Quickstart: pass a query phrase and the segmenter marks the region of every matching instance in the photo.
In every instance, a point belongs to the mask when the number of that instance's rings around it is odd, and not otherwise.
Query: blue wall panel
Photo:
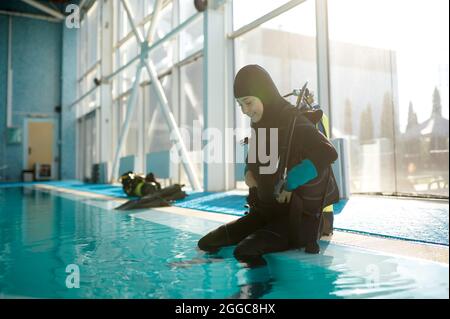
[[[77,29],[70,29],[63,27],[62,60],[62,74],[63,74],[61,87],[62,111],[62,140],[63,142],[61,146],[61,179],[75,179],[76,175],[76,119],[75,112],[76,108],[71,108],[69,107],[72,102],[76,100],[77,84],[77,33]]]
[[[5,143],[6,133],[6,108],[7,86],[6,87],[7,79],[7,58],[8,36],[8,17],[0,15],[0,180],[3,179],[5,172],[2,168],[6,163],[6,147]]]
[[[55,111],[55,106],[61,105],[61,75],[62,31],[62,24],[19,17],[12,17],[12,65],[14,74],[13,85],[13,126],[20,127],[23,133],[24,119],[28,117],[45,117],[57,119],[58,115]],[[0,172],[0,178],[11,180],[20,180],[23,167],[23,144],[13,145],[8,145],[6,141],[6,102],[7,80],[8,32],[8,17],[0,15],[0,113],[1,117],[0,130],[0,168],[4,165],[8,165],[8,169]],[[58,135],[58,127],[55,127],[55,139]]]

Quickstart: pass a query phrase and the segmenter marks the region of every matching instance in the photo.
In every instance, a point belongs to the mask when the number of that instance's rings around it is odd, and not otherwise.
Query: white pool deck
[[[335,231],[333,235],[322,239],[323,241],[335,244],[362,249],[369,250],[374,252],[411,258],[443,264],[448,267],[449,261],[449,246],[427,244],[404,240],[400,240],[354,233]],[[156,215],[151,213],[154,211],[164,213],[168,216],[181,216],[204,220],[206,222],[212,222],[212,225],[227,223],[240,217],[235,216],[176,207],[161,208],[145,210],[140,210],[135,213],[129,214],[133,217],[154,221]],[[113,211],[113,209],[126,201],[126,200],[88,192],[72,190],[44,184],[33,185],[38,189],[57,192],[61,194],[67,194],[79,196],[93,200],[86,203]],[[196,232],[195,229],[190,228],[185,230]],[[178,225],[178,228],[182,229],[183,225]],[[184,227],[192,227],[192,225],[185,225]]]

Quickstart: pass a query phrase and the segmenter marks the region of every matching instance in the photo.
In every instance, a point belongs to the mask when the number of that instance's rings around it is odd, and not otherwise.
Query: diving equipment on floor
[[[183,199],[188,195],[181,188],[185,185],[175,184],[170,186],[160,189],[150,194],[137,199],[131,200],[123,204],[116,208],[116,210],[128,210],[141,209],[161,207],[166,207],[171,206],[171,202],[177,200]]]
[[[156,192],[161,190],[161,185],[157,182],[153,173],[149,173],[145,177],[134,173],[130,171],[124,174],[119,178],[123,186],[123,189],[126,194],[131,197],[140,197],[152,194]]]

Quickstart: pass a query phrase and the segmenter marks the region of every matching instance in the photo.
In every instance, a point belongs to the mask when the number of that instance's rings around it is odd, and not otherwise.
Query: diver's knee
[[[223,237],[225,233],[223,229],[224,226],[222,226],[216,229],[217,230],[212,231],[200,239],[197,244],[199,249],[208,252],[212,252],[216,251],[221,247],[226,245],[226,238]]]
[[[234,257],[238,260],[243,260],[250,259],[258,255],[255,250],[250,246],[244,243],[242,243],[237,245],[233,252]]]
[[[245,245],[238,245],[235,249],[233,253],[234,256],[237,261],[246,265],[246,267],[253,268],[264,266],[266,265],[266,262],[261,252],[259,252],[254,248],[248,245],[243,244]]]
[[[319,254],[320,252],[320,247],[318,243],[316,242],[311,242],[307,243],[305,248],[305,252],[309,254]]]
[[[207,237],[207,235],[203,237],[198,241],[197,245],[200,250],[204,251],[208,251],[208,248],[210,248]]]

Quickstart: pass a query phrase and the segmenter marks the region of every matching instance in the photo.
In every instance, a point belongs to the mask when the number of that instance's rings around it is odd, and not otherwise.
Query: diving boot
[[[300,248],[305,248],[305,252],[311,254],[318,254],[320,251],[320,247],[318,243],[320,236],[320,229],[322,213],[318,214],[311,214],[304,210],[302,214],[300,222],[299,235],[299,244],[298,242]]]
[[[305,248],[305,252],[309,254],[318,254],[320,251],[320,247],[318,243],[316,242],[311,242],[307,243]]]

